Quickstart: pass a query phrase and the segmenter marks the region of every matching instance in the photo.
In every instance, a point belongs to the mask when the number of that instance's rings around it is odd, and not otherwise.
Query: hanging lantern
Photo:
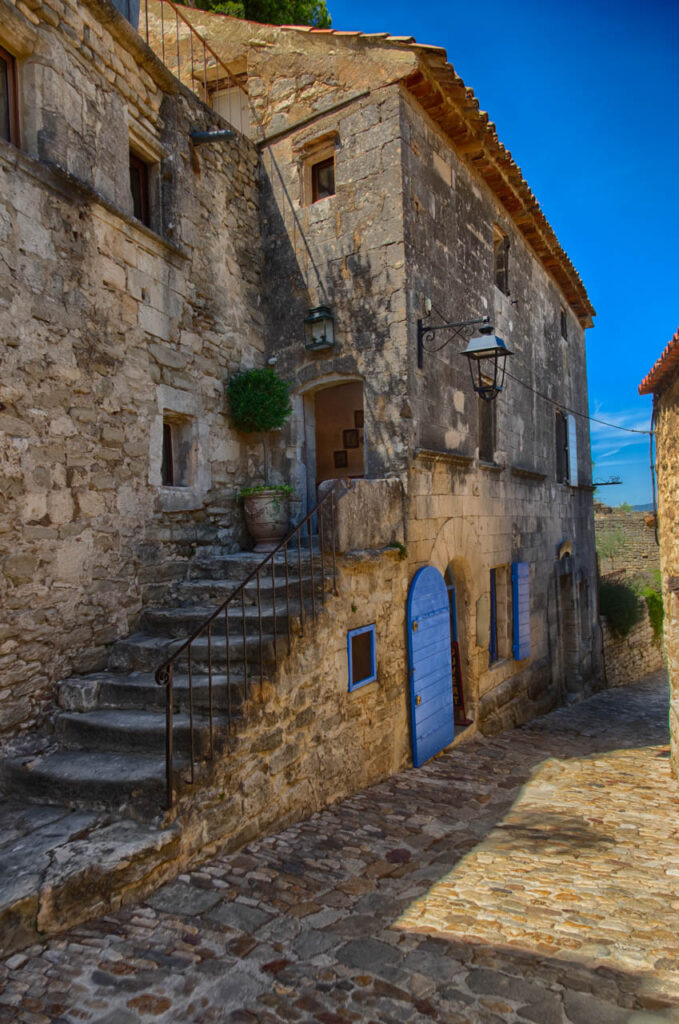
[[[465,350],[461,353],[468,358],[473,388],[480,397],[488,401],[495,399],[504,386],[506,357],[513,354],[506,346],[504,340],[493,333],[494,328],[490,325],[480,328],[480,334],[470,340]]]
[[[334,318],[329,307],[325,306],[319,306],[309,310],[308,315],[304,318],[305,339],[304,343],[307,350],[318,351],[332,348],[335,344],[334,333]]]

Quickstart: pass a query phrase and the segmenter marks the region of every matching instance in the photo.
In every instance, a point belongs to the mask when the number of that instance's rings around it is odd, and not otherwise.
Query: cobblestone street
[[[650,1024],[655,1021],[679,1021],[679,790],[670,778],[667,742],[667,685],[662,674],[626,689],[609,691],[575,707],[559,710],[521,729],[461,746],[418,770],[407,771],[311,819],[226,857],[217,857],[161,889],[145,901],[12,956],[0,968],[0,1022],[99,1021],[115,1024],[154,1021],[244,1024],[378,1022],[537,1022],[541,1024]]]

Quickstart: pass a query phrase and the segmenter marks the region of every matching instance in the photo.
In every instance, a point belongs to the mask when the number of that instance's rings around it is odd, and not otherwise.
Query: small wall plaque
[[[334,464],[335,468],[346,468],[348,465],[348,454],[346,450],[338,450],[334,452]]]
[[[345,449],[354,449],[359,447],[359,430],[352,428],[343,430],[343,444]]]

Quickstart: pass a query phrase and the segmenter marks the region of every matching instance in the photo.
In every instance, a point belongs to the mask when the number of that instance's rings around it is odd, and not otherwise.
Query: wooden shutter
[[[577,439],[576,421],[574,415],[568,414],[567,418],[568,426],[568,481],[571,486],[577,486],[579,481],[578,474]]]
[[[512,596],[513,618],[513,656],[516,661],[529,657],[530,653],[530,564],[525,562],[517,562],[512,564]]]

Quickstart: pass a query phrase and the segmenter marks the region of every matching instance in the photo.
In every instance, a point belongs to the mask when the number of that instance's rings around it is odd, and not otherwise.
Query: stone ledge
[[[498,474],[504,471],[505,467],[504,465],[495,463],[487,462],[479,460],[478,467],[481,470],[487,472],[496,473]]]
[[[125,819],[111,823],[107,816],[93,811],[70,811],[62,806],[1,803],[0,808],[3,842],[0,846],[0,955],[5,956],[38,941],[45,935],[64,930],[97,914],[108,912],[149,893],[161,882],[176,873],[176,863],[182,852],[182,831],[178,822],[166,829]]]
[[[523,480],[535,482],[542,482],[547,478],[547,474],[530,469],[518,466],[511,466],[511,475]]]
[[[449,450],[442,450],[423,448],[417,448],[414,453],[414,458],[426,461],[442,461],[461,468],[468,469],[472,467],[474,457]]]
[[[10,143],[0,139],[0,163],[5,163],[16,168],[19,167],[37,181],[56,192],[66,199],[81,201],[85,199],[100,206],[117,217],[140,234],[164,255],[170,254],[183,260],[190,259],[190,253],[184,247],[157,233],[123,210],[101,193],[56,163],[49,161],[39,161],[22,150],[16,148]]]

